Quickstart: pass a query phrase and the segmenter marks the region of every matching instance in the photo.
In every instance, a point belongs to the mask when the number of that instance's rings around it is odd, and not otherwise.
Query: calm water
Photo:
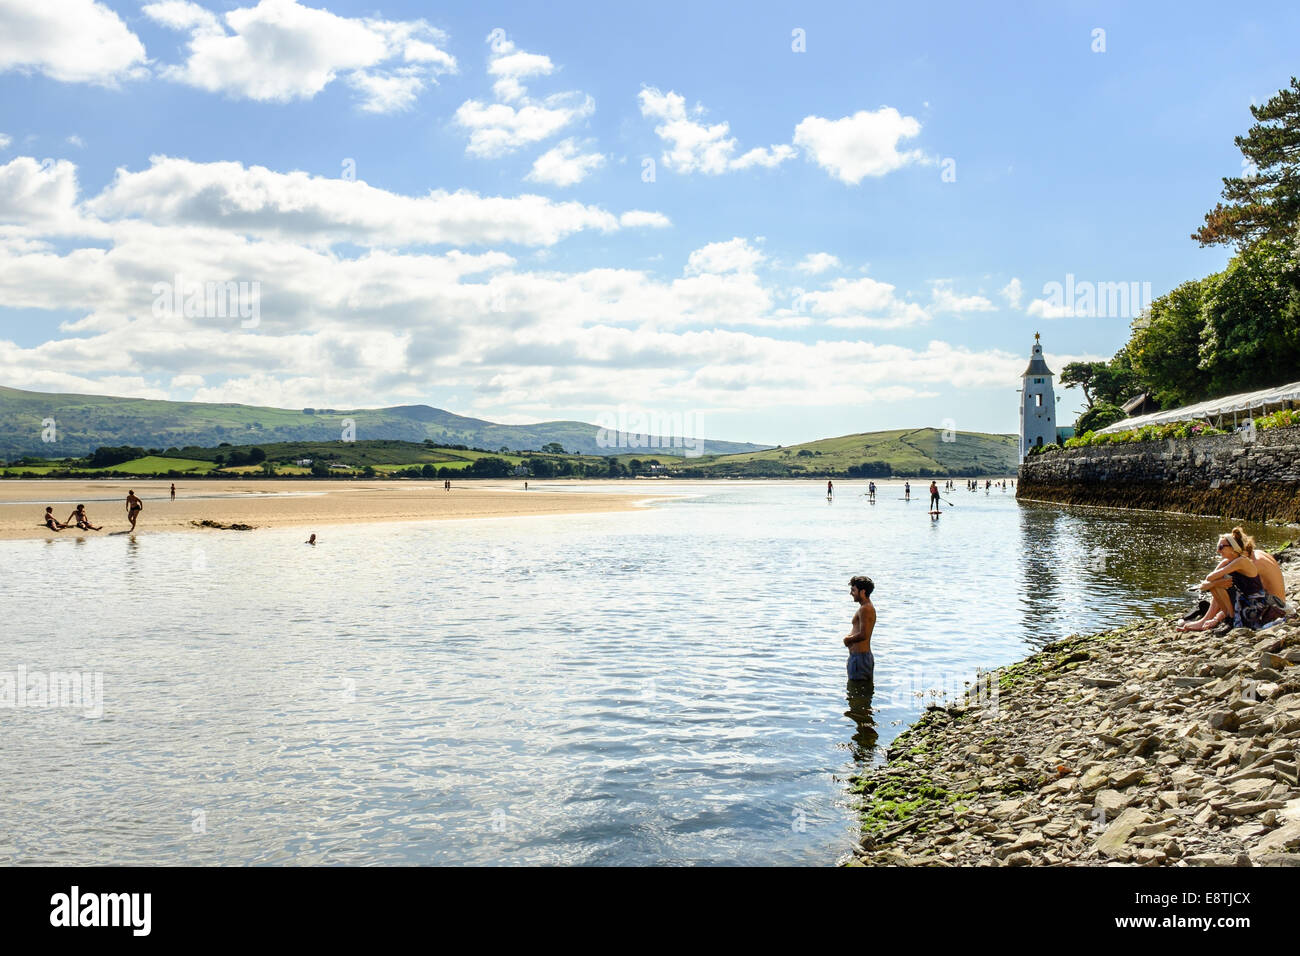
[[[849,847],[855,828],[843,781],[907,726],[933,692],[958,690],[978,669],[1008,663],[1050,639],[1185,605],[1185,586],[1208,568],[1220,521],[1016,505],[1009,492],[949,493],[955,507],[931,522],[924,501],[900,502],[901,488],[883,484],[875,506],[860,495],[866,485],[839,483],[833,504],[818,483],[654,483],[649,490],[690,495],[628,514],[320,528],[321,546],[306,548],[304,530],[0,542],[6,594],[0,672],[92,671],[103,674],[103,717],[91,720],[72,708],[3,708],[0,863],[241,864],[605,863],[830,864]],[[876,685],[872,701],[846,697],[844,636],[853,610],[846,580],[866,572],[877,582]],[[1274,544],[1288,535],[1275,529],[1260,540]]]

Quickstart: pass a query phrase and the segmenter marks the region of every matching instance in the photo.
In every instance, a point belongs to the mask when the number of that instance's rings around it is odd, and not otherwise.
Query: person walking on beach
[[[930,487],[930,509],[937,512],[940,499],[940,493],[936,482],[932,480]]]
[[[136,524],[139,512],[142,510],[143,504],[141,499],[135,495],[133,490],[129,490],[126,500],[126,506],[128,517],[132,531],[136,530]]]
[[[451,489],[451,483],[449,479],[444,481],[444,491],[448,493]]]
[[[827,489],[827,496],[828,498],[833,496],[833,481],[828,480]]]
[[[910,481],[905,481],[905,500],[910,500]]]
[[[173,482],[170,487],[170,497],[173,502],[176,497],[176,487]]]
[[[874,501],[876,494],[876,487],[874,481],[870,481],[868,494],[870,499]]]
[[[843,638],[843,643],[849,650],[847,672],[849,681],[874,681],[874,659],[870,642],[876,621],[876,611],[870,598],[875,586],[868,576],[855,576],[850,581],[850,596],[859,607],[853,616],[851,632]]]

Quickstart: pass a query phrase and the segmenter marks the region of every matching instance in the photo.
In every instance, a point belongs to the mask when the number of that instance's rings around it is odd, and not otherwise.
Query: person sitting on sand
[[[1287,601],[1285,585],[1281,569],[1276,559],[1269,553],[1260,549],[1252,547],[1249,552],[1250,558],[1255,562],[1267,593],[1278,600],[1283,606]],[[1253,538],[1246,539],[1250,545],[1254,544]]]
[[[1285,616],[1281,607],[1284,603],[1266,589],[1259,567],[1253,558],[1254,542],[1239,526],[1220,537],[1217,547],[1221,562],[1200,585],[1200,590],[1210,592],[1211,602],[1204,617],[1200,621],[1179,626],[1177,630],[1205,630],[1225,621],[1230,621],[1234,627],[1261,628]]]
[[[70,515],[64,525],[66,527],[71,526],[75,522],[76,527],[83,530],[92,530],[97,531],[102,530],[102,526],[95,526],[91,524],[86,513],[84,504],[79,504],[75,510]]]
[[[51,530],[56,531],[64,530],[68,525],[65,523],[59,523],[52,512],[52,506],[46,506],[44,517],[44,525]]]
[[[142,509],[143,505],[142,501],[139,497],[135,495],[133,490],[129,490],[126,500],[126,506],[128,518],[133,532],[136,527],[136,523],[139,513]]]

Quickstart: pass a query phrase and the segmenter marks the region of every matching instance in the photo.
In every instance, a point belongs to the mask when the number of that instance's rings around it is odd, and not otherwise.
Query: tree
[[[1145,384],[1133,366],[1128,346],[1126,345],[1116,353],[1097,377],[1094,383],[1093,393],[1097,401],[1121,405],[1146,389]]]
[[[1295,321],[1300,309],[1300,265],[1290,244],[1263,239],[1233,258],[1224,271],[1207,279],[1202,305],[1201,366],[1208,374],[1210,394],[1219,395],[1283,384],[1296,379],[1300,363],[1300,324]]]
[[[1094,406],[1094,400],[1090,392],[1099,368],[1104,368],[1105,362],[1072,362],[1065,365],[1060,376],[1060,381],[1063,387],[1069,389],[1077,387],[1082,390],[1090,410]]]
[[[1208,385],[1204,377],[1196,373],[1200,365],[1201,330],[1205,326],[1201,308],[1208,279],[1184,282],[1165,295],[1153,300],[1147,314],[1136,324],[1128,350],[1133,366],[1153,399],[1164,408],[1178,407],[1208,397]]]
[[[557,442],[551,442],[543,445],[541,449],[543,453],[559,455],[565,454],[565,451],[561,444]]]
[[[477,459],[468,467],[468,472],[475,477],[484,478],[502,478],[509,477],[513,469],[507,461],[497,457],[487,456]]]
[[[1300,221],[1300,81],[1292,76],[1289,88],[1284,88],[1264,105],[1249,107],[1256,122],[1244,136],[1233,139],[1245,157],[1242,177],[1224,177],[1223,197],[1228,204],[1218,203],[1205,217],[1205,222],[1191,237],[1203,245],[1236,243],[1241,250],[1263,239],[1289,239]]]
[[[1089,431],[1095,431],[1126,418],[1125,412],[1117,405],[1105,402],[1099,402],[1081,415],[1078,419],[1075,426],[1076,433],[1081,435]]]

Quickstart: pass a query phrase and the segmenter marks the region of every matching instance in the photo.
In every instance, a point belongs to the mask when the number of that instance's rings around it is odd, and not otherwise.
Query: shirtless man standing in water
[[[874,582],[867,576],[854,576],[850,582],[851,597],[859,606],[853,617],[851,632],[842,640],[850,652],[847,667],[849,680],[872,681],[874,674],[874,661],[870,641],[876,621],[876,611],[870,597],[874,589]]]

